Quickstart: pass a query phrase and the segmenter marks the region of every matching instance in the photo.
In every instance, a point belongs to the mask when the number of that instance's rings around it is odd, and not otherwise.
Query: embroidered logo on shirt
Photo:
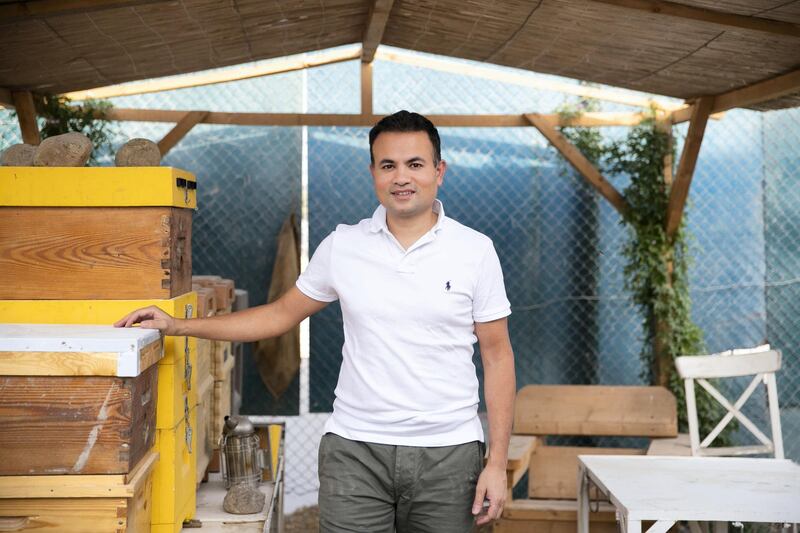
[[[448,280],[445,285],[445,287],[446,291],[450,291],[451,287],[450,281]]]

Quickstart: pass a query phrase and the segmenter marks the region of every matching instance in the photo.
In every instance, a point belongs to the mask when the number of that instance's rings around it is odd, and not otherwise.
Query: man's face
[[[373,144],[372,150],[374,161],[370,168],[374,181],[374,185],[377,197],[386,210],[388,218],[410,218],[429,215],[439,187],[442,183],[446,165],[444,161],[440,161],[438,165],[434,165],[433,146],[426,132],[385,132],[378,135]]]

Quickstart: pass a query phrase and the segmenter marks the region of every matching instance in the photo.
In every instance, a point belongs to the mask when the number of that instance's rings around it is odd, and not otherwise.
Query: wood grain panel
[[[77,207],[2,207],[0,211],[0,299],[125,299],[171,298],[191,291],[191,210],[165,207],[117,207],[113,208]]]
[[[677,433],[676,399],[668,390],[662,387],[635,386],[537,385],[528,385],[519,391],[515,404],[514,433],[521,434],[541,435],[675,437]]]
[[[76,377],[8,376],[0,377],[0,443],[4,459],[0,464],[0,475],[79,474],[116,474],[128,472],[152,446],[155,437],[157,390],[157,364],[135,378],[97,377]]]

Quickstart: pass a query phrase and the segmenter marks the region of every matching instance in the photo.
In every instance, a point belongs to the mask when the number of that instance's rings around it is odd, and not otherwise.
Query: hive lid
[[[0,206],[37,207],[107,207],[166,206],[196,209],[196,178],[192,173],[173,167],[0,167]]]
[[[138,328],[116,328],[104,325],[18,324],[0,324],[0,375],[93,376],[135,377],[163,357],[163,344],[158,330]]]

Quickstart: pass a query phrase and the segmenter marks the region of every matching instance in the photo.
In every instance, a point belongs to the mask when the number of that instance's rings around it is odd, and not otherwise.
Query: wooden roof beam
[[[526,119],[542,133],[547,139],[562,155],[603,197],[607,199],[620,214],[624,216],[628,210],[628,206],[623,196],[608,182],[591,162],[582,154],[578,148],[565,137],[550,123],[537,114],[525,114]]]
[[[666,230],[668,239],[672,239],[680,226],[685,205],[705,131],[706,125],[715,100],[713,96],[700,98],[692,108],[692,115],[686,139],[683,148],[675,178],[670,191],[670,196],[667,209]]]
[[[593,0],[595,2],[659,14],[735,28],[796,37],[800,37],[800,25],[787,22],[751,16],[741,15],[686,5],[664,0]]]
[[[711,113],[717,113],[738,107],[745,107],[800,92],[800,69],[740,88],[716,95],[712,106]],[[691,105],[677,110],[672,113],[672,124],[688,121],[692,115],[694,106]]]
[[[374,59],[376,50],[382,39],[394,0],[375,0],[370,10],[367,21],[362,42],[362,48],[361,61],[364,63],[371,63]]]
[[[357,45],[314,55],[308,58],[296,58],[274,61],[261,65],[254,65],[208,72],[128,83],[63,94],[72,100],[84,100],[90,98],[107,98],[149,93],[209,85],[266,76],[310,68],[357,59],[361,56],[361,52]]]
[[[323,114],[277,113],[215,112],[210,112],[202,119],[201,123],[227,125],[271,126],[373,126],[383,115],[365,114]],[[536,115],[542,122],[554,127],[562,126],[583,127],[610,126],[629,126],[639,124],[647,115],[642,113],[599,113],[585,113],[574,119],[565,119],[557,114],[548,114]],[[426,115],[438,127],[531,127],[530,121],[523,114],[495,115],[433,115]],[[107,120],[154,122],[180,122],[186,115],[187,111],[177,110],[113,108],[104,113]]]
[[[184,113],[184,116],[177,122],[176,126],[166,134],[162,140],[157,143],[162,158],[179,142],[184,138],[195,125],[203,121],[208,115],[209,111],[190,111]]]

